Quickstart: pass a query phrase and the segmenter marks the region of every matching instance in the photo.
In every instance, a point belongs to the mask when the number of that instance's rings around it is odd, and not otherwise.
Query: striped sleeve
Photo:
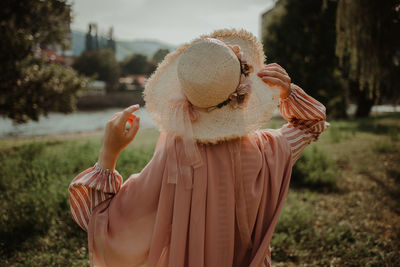
[[[312,141],[316,141],[321,133],[329,127],[329,123],[326,120],[326,111],[325,106],[304,92],[301,88],[294,84],[291,84],[291,91],[288,97],[280,100],[280,112],[284,119],[288,121],[281,129],[282,134],[287,138],[292,150],[293,165],[296,162],[305,146],[309,144]]]
[[[123,181],[122,177],[116,170],[112,171],[108,169],[102,169],[97,162],[94,166],[80,173],[74,178],[69,187],[70,206],[73,219],[80,227],[86,231],[88,230],[88,224],[90,216],[94,208],[102,202],[114,196],[121,188]]]

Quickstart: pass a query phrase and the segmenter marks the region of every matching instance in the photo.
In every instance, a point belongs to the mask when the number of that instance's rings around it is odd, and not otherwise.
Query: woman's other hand
[[[290,89],[291,79],[284,68],[283,68],[279,65],[275,63],[272,63],[267,65],[256,74],[267,84],[271,86],[277,86],[279,87],[281,91],[280,96],[282,99],[286,98],[289,94],[290,93]]]
[[[139,128],[140,118],[131,113],[139,109],[139,105],[134,105],[125,109],[121,112],[118,112],[113,115],[106,125],[102,148],[101,149],[99,158],[98,163],[102,168],[107,169],[114,170],[119,153],[128,146],[128,145],[134,138]],[[126,130],[126,125],[127,121],[130,125],[129,130]]]

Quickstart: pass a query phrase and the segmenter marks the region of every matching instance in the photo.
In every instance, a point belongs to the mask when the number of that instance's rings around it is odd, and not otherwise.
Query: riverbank
[[[400,266],[400,202],[398,198],[400,194],[400,112],[359,120],[331,121],[331,128],[320,136],[320,140],[306,149],[294,168],[288,197],[271,243],[274,266]],[[29,138],[0,139],[0,187],[3,192],[0,196],[0,266],[88,266],[87,235],[71,220],[67,190],[69,182],[80,172],[93,165],[97,159],[102,140],[102,132],[96,131],[90,133],[58,135]],[[139,172],[145,166],[152,156],[159,132],[151,129],[140,129],[136,139],[121,154],[117,163],[117,169],[125,179],[131,174]],[[280,127],[282,120],[272,120],[269,127],[273,128]]]
[[[47,117],[41,116],[39,122],[29,121],[28,123],[19,125],[13,125],[12,121],[8,119],[0,118],[0,140],[3,138],[18,138],[55,135],[59,134],[64,135],[87,132],[97,132],[103,130],[107,121],[111,118],[113,114],[122,110],[121,108],[114,108],[110,109],[105,109],[98,111],[81,111],[69,114],[51,113]],[[155,129],[155,126],[149,114],[144,107],[135,112],[141,119],[141,129]]]
[[[136,104],[140,104],[138,105],[144,106],[145,103],[143,97],[143,90],[139,89],[135,90],[118,91],[110,92],[103,94],[91,94],[79,97],[77,101],[77,106],[78,110],[82,111],[95,110],[100,110],[110,108],[124,108],[131,105]]]
[[[14,125],[10,119],[0,118],[0,140],[3,138],[16,138],[29,136],[29,137],[59,134],[64,134],[66,135],[78,133],[89,132],[87,133],[103,130],[107,121],[113,114],[122,110],[122,108],[112,108],[104,109],[104,106],[101,110],[81,111],[69,114],[51,113],[47,116],[40,116],[40,120],[38,122],[30,121],[28,123],[19,125]],[[156,127],[149,114],[143,106],[136,113],[141,119],[141,129],[155,129]],[[400,112],[400,107],[386,106],[373,106],[371,118],[385,114],[394,114]],[[282,118],[277,108],[274,114],[274,120],[280,121],[278,120]],[[355,111],[355,107],[350,105],[348,113],[350,114]]]

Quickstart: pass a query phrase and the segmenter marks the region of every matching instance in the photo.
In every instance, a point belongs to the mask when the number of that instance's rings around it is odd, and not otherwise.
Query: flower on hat
[[[248,99],[248,94],[250,93],[251,89],[251,80],[247,79],[244,79],[244,82],[241,82],[238,87],[236,91],[232,94],[231,94],[229,98],[230,100],[229,104],[233,107],[236,108],[243,108],[245,105]]]
[[[236,89],[236,91],[231,94],[226,102],[230,104],[234,108],[243,108],[247,102],[248,96],[251,91],[251,81],[248,77],[250,73],[254,70],[253,66],[248,63],[247,62],[239,45],[227,46],[234,52],[238,59],[240,63],[241,71],[240,83]]]
[[[248,64],[246,60],[242,59],[241,61],[240,59],[241,69],[241,73],[245,76],[247,77],[252,71],[253,73],[253,66],[249,64]]]

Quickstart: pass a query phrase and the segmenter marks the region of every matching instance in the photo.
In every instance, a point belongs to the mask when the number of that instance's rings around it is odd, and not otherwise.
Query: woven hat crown
[[[241,68],[239,60],[233,51],[223,42],[214,38],[205,38],[196,41],[184,51],[179,60],[177,68],[177,75],[183,91],[187,98],[194,105],[203,108],[211,107],[217,105],[227,99],[236,89],[240,81]]]

